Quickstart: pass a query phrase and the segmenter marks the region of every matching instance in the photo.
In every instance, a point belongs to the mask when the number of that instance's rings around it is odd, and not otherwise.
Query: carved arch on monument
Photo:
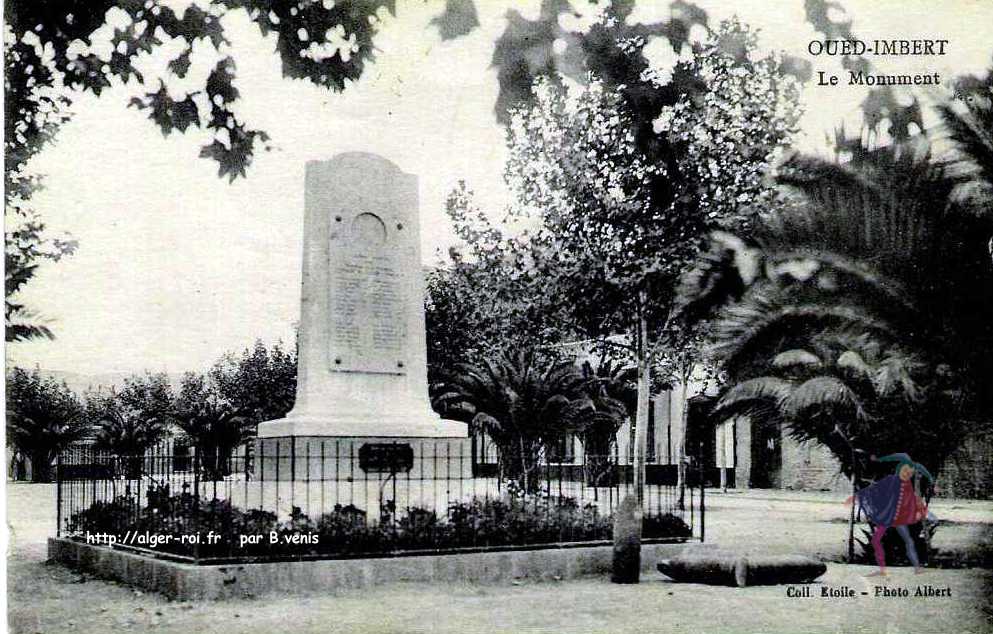
[[[376,248],[385,246],[388,240],[386,225],[380,217],[373,213],[365,212],[355,216],[351,222],[350,237],[352,243],[351,248]]]

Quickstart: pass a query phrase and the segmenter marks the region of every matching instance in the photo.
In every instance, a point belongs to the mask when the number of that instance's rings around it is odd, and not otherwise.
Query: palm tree
[[[485,430],[499,449],[501,476],[516,480],[524,492],[536,492],[540,483],[538,472],[547,447],[573,429],[571,418],[587,399],[583,389],[587,381],[571,362],[548,361],[533,352],[519,352],[515,354],[504,353],[483,359],[476,364],[457,364],[438,391],[434,406],[441,411],[455,407],[471,417],[471,426]]]
[[[31,460],[32,482],[49,482],[52,478],[51,465],[59,453],[67,448],[71,443],[83,439],[89,430],[83,416],[83,407],[78,398],[66,385],[49,378],[43,378],[38,370],[30,373],[20,368],[13,368],[6,376],[7,422],[7,441]]]
[[[99,391],[88,394],[86,400],[87,416],[96,429],[94,448],[122,457],[128,478],[140,477],[146,451],[162,439],[169,432],[172,393],[166,374],[149,374],[127,378],[120,391],[113,388],[106,392]]]
[[[860,336],[891,357],[886,368],[910,363],[920,399],[883,399],[888,405],[872,415],[873,429],[888,429],[887,434],[859,435],[862,447],[873,454],[885,449],[865,442],[907,442],[900,451],[910,451],[938,465],[974,426],[973,421],[988,414],[993,340],[993,268],[985,248],[993,229],[989,207],[980,216],[957,203],[955,193],[964,181],[945,162],[934,161],[926,145],[920,142],[863,153],[846,166],[798,156],[784,164],[778,179],[792,190],[791,206],[765,218],[750,241],[725,234],[715,235],[715,248],[686,282],[684,312],[701,316],[716,306],[720,310],[713,351],[723,362],[734,384],[768,376],[768,360],[791,349],[808,350],[816,337]],[[859,403],[851,384],[826,379],[790,390],[792,413],[801,401],[824,413]],[[794,420],[834,451],[844,467],[849,466],[851,453],[828,423],[818,424],[818,417],[800,416]],[[776,390],[783,385],[768,381],[730,390]]]
[[[585,380],[586,399],[579,399],[571,409],[572,423],[584,448],[586,476],[588,484],[596,485],[611,473],[611,458],[616,442],[618,431],[625,421],[630,420],[637,405],[637,367],[616,362],[610,359],[601,359],[598,363],[584,362],[579,369]]]
[[[961,78],[956,90],[965,98],[937,105],[937,109],[953,147],[950,165],[964,181],[959,193],[962,199],[981,213],[983,209],[988,210],[993,202],[993,100],[990,95],[993,88],[993,69],[989,69],[985,79]]]
[[[863,486],[867,454],[855,446],[883,448],[885,453],[895,452],[894,447],[910,447],[916,456],[933,447],[942,430],[930,429],[928,434],[908,433],[906,426],[887,424],[887,415],[919,409],[925,398],[925,391],[917,382],[923,366],[904,351],[895,349],[882,350],[875,341],[865,335],[854,337],[826,332],[811,339],[812,349],[791,349],[778,353],[767,366],[768,374],[743,381],[726,391],[715,407],[715,416],[726,416],[740,413],[784,425],[795,439],[802,441],[816,440],[827,446],[841,460],[842,472],[850,476],[852,495]],[[855,510],[853,504],[849,519],[849,561],[854,559],[854,530]]]
[[[827,446],[839,459],[843,473],[851,477],[861,477],[864,465],[856,446],[892,452],[899,446],[923,456],[927,448],[943,442],[937,437],[948,430],[934,426],[909,433],[907,427],[887,424],[902,414],[921,413],[936,396],[930,393],[928,366],[919,359],[899,348],[883,348],[868,335],[851,335],[828,330],[807,338],[808,347],[783,350],[767,361],[762,373],[737,383],[724,392],[713,411],[714,416],[725,417],[742,412],[784,426],[798,441],[817,441]]]
[[[257,425],[254,419],[220,397],[216,388],[208,383],[204,376],[188,373],[183,378],[180,392],[171,415],[176,424],[189,437],[197,451],[197,460],[206,478],[214,481],[231,474],[230,457],[236,448],[255,436]]]

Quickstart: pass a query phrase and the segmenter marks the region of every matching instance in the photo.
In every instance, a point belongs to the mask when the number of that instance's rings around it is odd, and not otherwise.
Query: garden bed
[[[254,597],[289,594],[330,593],[338,590],[399,582],[433,582],[505,583],[517,580],[561,580],[610,573],[613,550],[612,545],[547,544],[539,548],[441,554],[426,554],[304,561],[285,561],[236,564],[194,564],[153,557],[112,547],[92,545],[66,538],[51,538],[48,542],[49,559],[103,578],[116,580],[181,600],[206,600]],[[649,572],[658,560],[678,554],[686,544],[648,543],[642,546],[641,568]]]
[[[222,499],[198,500],[187,493],[172,495],[165,489],[149,492],[143,507],[130,495],[118,496],[108,501],[99,501],[67,518],[66,536],[78,538],[91,545],[115,545],[181,561],[264,561],[383,556],[447,552],[475,552],[506,548],[520,549],[547,545],[604,543],[612,538],[612,518],[591,505],[581,505],[566,497],[475,498],[451,504],[442,515],[434,510],[414,507],[399,512],[389,509],[373,520],[355,506],[337,506],[314,519],[294,507],[288,517],[279,518],[275,512],[259,509],[243,510]],[[643,538],[664,541],[686,541],[692,532],[680,517],[666,513],[645,515],[643,527]]]

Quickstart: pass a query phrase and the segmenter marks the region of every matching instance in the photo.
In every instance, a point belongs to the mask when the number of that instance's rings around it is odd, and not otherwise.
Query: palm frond
[[[802,417],[813,408],[819,412],[830,411],[836,409],[852,413],[858,419],[865,419],[865,412],[861,401],[852,389],[838,378],[830,376],[819,376],[810,379],[797,386],[783,402],[783,410],[789,419],[796,420]]]
[[[938,104],[937,110],[948,133],[948,137],[953,141],[959,154],[954,163],[972,179],[988,186],[993,185],[993,107],[988,100],[975,99],[962,110],[947,104]]]
[[[889,276],[883,275],[866,261],[853,258],[847,255],[829,250],[791,247],[783,250],[769,250],[766,255],[767,261],[773,268],[780,263],[796,260],[811,260],[819,264],[820,269],[835,271],[845,276],[847,282],[846,287],[851,288],[853,282],[863,287],[867,293],[878,296],[897,310],[914,311],[916,307],[907,288],[899,279]]]
[[[796,366],[804,366],[817,368],[823,365],[822,360],[816,355],[806,350],[800,349],[791,349],[780,353],[775,356],[772,362],[773,367],[778,368],[788,368]]]
[[[853,350],[847,350],[840,355],[836,361],[836,365],[858,377],[871,381],[873,376],[873,370],[857,352]]]
[[[776,409],[789,397],[793,389],[793,383],[787,380],[776,377],[764,376],[747,380],[736,384],[726,391],[720,398],[712,411],[712,415],[726,418],[734,414],[749,410],[756,405],[770,405]]]
[[[923,369],[923,364],[918,360],[899,350],[889,350],[878,365],[872,377],[877,393],[884,396],[899,392],[908,402],[920,402],[923,397],[923,391],[913,376]]]
[[[800,203],[768,219],[761,233],[764,243],[792,248],[799,247],[843,253],[858,260],[864,261],[902,280],[916,281],[922,261],[932,261],[941,256],[933,248],[949,210],[949,197],[956,184],[941,164],[933,161],[927,143],[892,144],[870,152],[862,159],[846,165],[810,157],[794,157],[781,168],[778,181],[799,195]]]
[[[746,300],[728,310],[714,328],[714,342],[709,351],[725,363],[726,367],[733,371],[750,359],[774,350],[785,339],[818,332],[829,326],[835,328],[857,328],[861,331],[875,333],[885,338],[894,338],[898,333],[892,324],[880,318],[856,304],[806,304],[784,305],[775,303],[770,295],[758,289],[746,295]]]

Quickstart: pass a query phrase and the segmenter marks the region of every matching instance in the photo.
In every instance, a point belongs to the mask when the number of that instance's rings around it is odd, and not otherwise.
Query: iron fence
[[[368,442],[346,439],[263,439],[228,456],[176,449],[172,444],[157,445],[140,456],[113,455],[81,445],[60,455],[57,466],[58,535],[197,563],[390,555],[606,543],[611,539],[612,515],[622,499],[634,493],[631,465],[618,464],[613,456],[582,456],[569,463],[542,462],[528,465],[476,462],[467,441],[449,440],[407,442]],[[704,538],[703,478],[694,477],[686,488],[675,485],[675,468],[649,468],[642,501],[644,539],[681,541]]]

